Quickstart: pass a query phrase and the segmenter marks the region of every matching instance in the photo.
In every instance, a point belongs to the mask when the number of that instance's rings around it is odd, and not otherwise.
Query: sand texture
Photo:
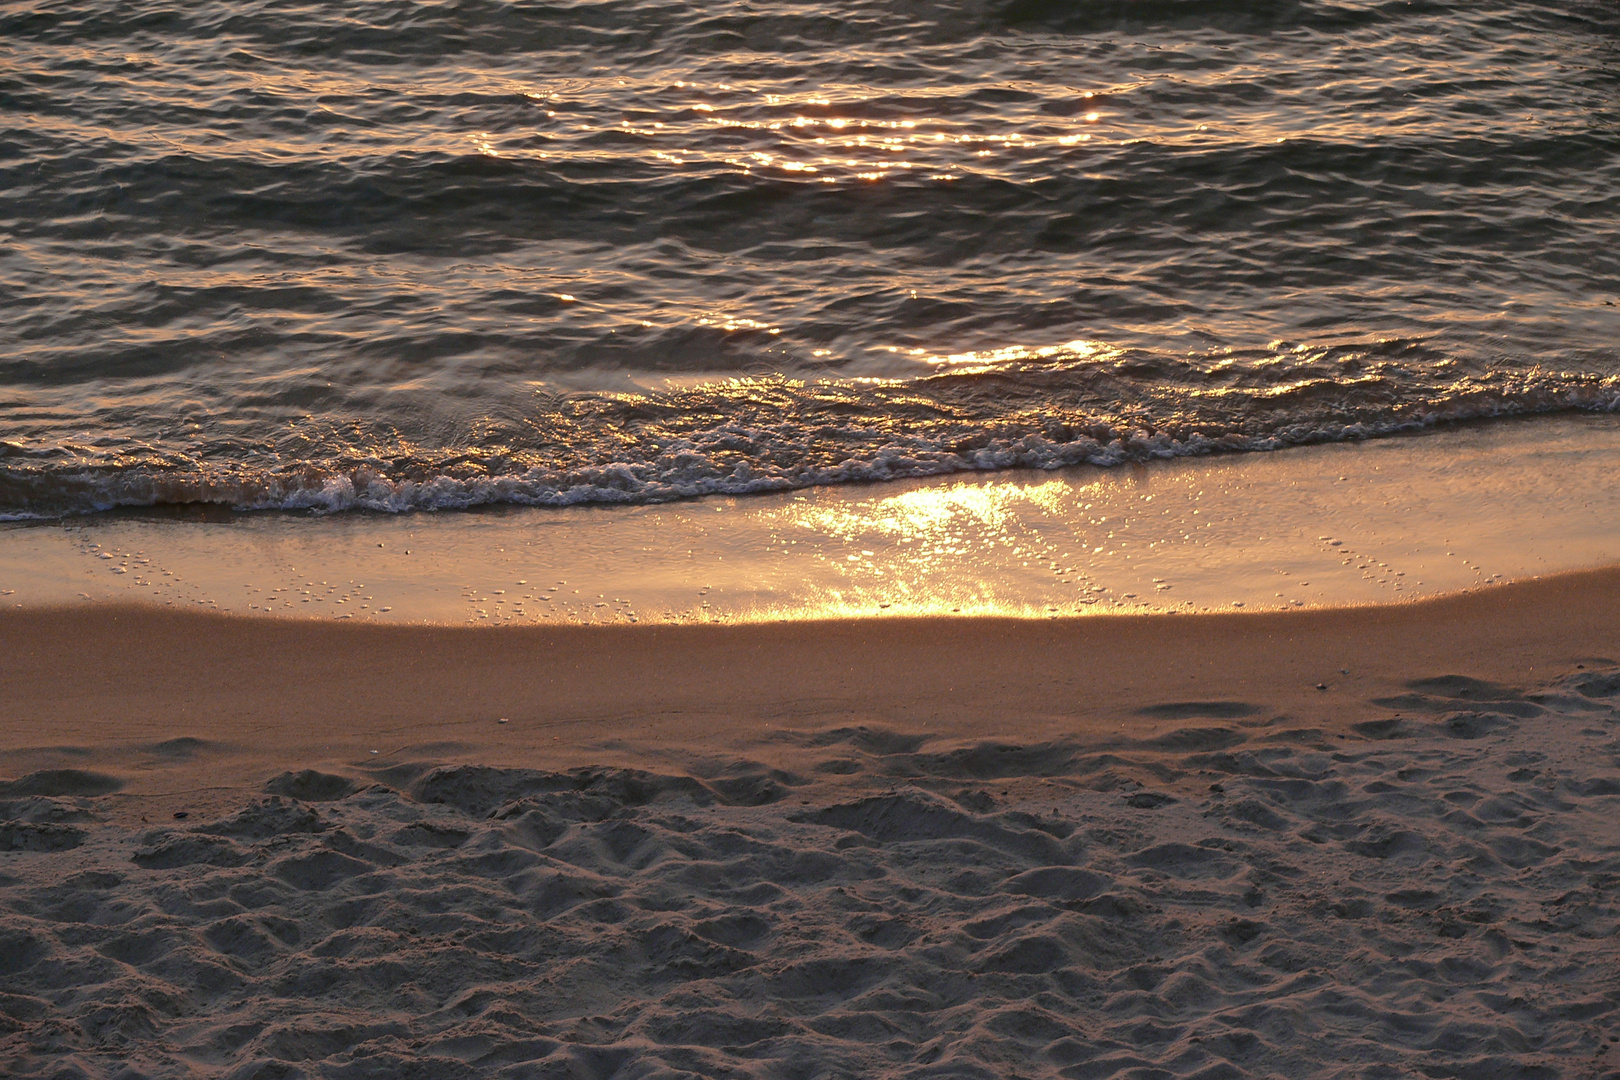
[[[1248,701],[1157,702],[1121,735],[1046,739],[950,738],[873,722],[772,730],[749,757],[695,749],[663,768],[497,768],[399,752],[324,772],[290,769],[225,809],[176,820],[159,797],[130,798],[127,777],[83,768],[41,769],[0,789],[0,1072],[13,1077],[554,1077],[584,1080],[642,1077],[1617,1077],[1620,1065],[1620,669],[1584,665],[1555,680],[1514,688],[1441,672],[1357,705],[1365,719],[1342,723]],[[178,739],[149,752],[205,769],[207,741]]]

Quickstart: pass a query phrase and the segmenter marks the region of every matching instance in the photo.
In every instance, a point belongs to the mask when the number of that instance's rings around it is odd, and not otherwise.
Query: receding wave
[[[102,439],[99,446],[37,447],[0,442],[0,520],[40,519],[121,508],[212,504],[237,510],[376,511],[450,510],[502,504],[545,506],[655,503],[706,495],[748,493],[969,471],[1117,465],[1176,457],[1273,450],[1409,432],[1456,422],[1563,412],[1620,410],[1620,378],[1547,373],[1465,377],[1421,396],[1367,362],[1366,352],[1318,355],[1282,376],[1183,369],[1179,381],[1163,359],[1118,353],[1107,366],[959,373],[906,383],[799,382],[777,378],[741,379],[660,394],[536,396],[532,415],[504,423],[484,419],[465,443],[429,449],[374,424],[298,424],[280,444],[260,439],[250,446],[224,439],[180,453]]]

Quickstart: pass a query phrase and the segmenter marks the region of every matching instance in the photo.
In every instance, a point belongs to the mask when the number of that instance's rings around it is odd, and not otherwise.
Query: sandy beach
[[[0,1072],[17,1077],[1264,1076],[1620,1076],[1620,710],[1620,569],[1549,577],[1401,606],[1245,614],[477,629],[233,618],[126,605],[0,613],[5,709],[0,719]]]
[[[0,1080],[1620,1080],[1620,3],[1182,0],[521,3],[24,0],[0,9]]]

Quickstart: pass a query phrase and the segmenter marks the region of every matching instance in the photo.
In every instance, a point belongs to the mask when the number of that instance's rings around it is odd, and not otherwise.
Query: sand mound
[[[356,792],[356,784],[346,777],[306,769],[295,772],[286,772],[270,780],[264,787],[267,793],[308,801],[329,801],[343,798]]]
[[[55,769],[35,772],[12,781],[0,781],[0,798],[22,796],[64,797],[105,795],[120,790],[124,785],[122,781],[114,777],[94,772],[75,769]]]
[[[696,763],[685,773],[606,768],[549,771],[424,763],[373,770],[402,780],[391,787],[306,771],[277,777],[268,796],[216,820],[131,831],[104,823],[105,783],[38,773],[6,785],[0,847],[0,1072],[17,1077],[798,1077],[1620,1076],[1620,671],[1579,672],[1530,694],[1459,678],[1425,679],[1385,705],[1392,714],[1336,734],[1233,702],[1174,703],[1187,728],[1114,743],[977,741],[953,746],[872,724],[779,736],[815,761],[804,777],[741,760]]]

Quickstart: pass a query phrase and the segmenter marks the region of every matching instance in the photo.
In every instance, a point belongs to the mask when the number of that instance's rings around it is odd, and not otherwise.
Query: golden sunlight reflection
[[[841,366],[836,373],[805,378],[803,373],[780,371],[770,375],[719,370],[679,372],[625,373],[626,381],[637,388],[653,392],[715,385],[752,384],[764,378],[782,378],[795,385],[813,382],[872,385],[890,384],[937,372],[958,375],[972,375],[1024,364],[1055,365],[1110,362],[1124,354],[1122,348],[1100,341],[1079,339],[1056,344],[1032,345],[1019,344],[955,353],[938,353],[925,348],[877,345],[865,350],[865,359],[857,362],[858,366]],[[660,313],[658,321],[642,320],[641,327],[697,326],[728,332],[745,332],[778,336],[784,334],[783,327],[760,319],[711,311]],[[807,350],[810,357],[818,361],[833,355],[831,348]]]
[[[1041,614],[1058,609],[1048,601],[1031,602],[1027,572],[1061,581],[1069,571],[1054,562],[1055,554],[1040,536],[1041,523],[1061,520],[1087,487],[1065,477],[1034,480],[1003,479],[989,484],[980,479],[927,482],[890,495],[863,498],[800,496],[762,514],[758,524],[770,531],[773,549],[813,558],[819,566],[811,596],[797,600],[796,606],[827,618],[874,611],[896,614]],[[994,564],[1018,568],[1009,574],[964,573],[965,568]],[[779,618],[786,609],[764,604],[755,615]],[[1080,597],[1081,607],[1097,602],[1095,594]]]
[[[770,374],[747,374],[715,369],[679,372],[624,373],[627,385],[652,392],[725,385],[748,385],[779,378],[794,386],[813,382],[858,385],[889,385],[936,372],[957,375],[975,375],[1022,364],[1056,365],[1109,362],[1123,355],[1123,349],[1101,341],[1077,340],[1048,345],[1011,345],[990,349],[945,354],[926,349],[876,345],[866,351],[866,360],[858,367],[840,367],[835,374],[809,376],[781,371]],[[704,311],[672,317],[665,312],[657,323],[649,319],[639,323],[644,328],[679,325],[704,327],[727,332],[747,332],[778,336],[784,334],[781,326],[745,316]],[[818,361],[833,355],[833,349],[808,350],[809,356]]]
[[[883,108],[865,87],[837,85],[800,93],[782,93],[779,85],[746,86],[676,80],[656,99],[642,98],[610,118],[603,115],[601,93],[568,83],[539,88],[502,79],[497,89],[520,97],[535,108],[532,129],[497,136],[487,131],[431,134],[415,150],[439,151],[438,139],[460,138],[482,156],[546,160],[564,148],[569,160],[637,158],[659,168],[719,167],[748,174],[833,183],[842,181],[869,182],[903,174],[938,182],[954,182],[967,174],[998,175],[1001,157],[1027,181],[1029,167],[1047,162],[1053,171],[1072,167],[1094,139],[1115,135],[1117,142],[1143,137],[1143,132],[1124,129],[1121,118],[1095,107],[1074,115],[1002,120],[980,113],[967,120],[926,111],[934,98],[952,96],[946,91],[921,91],[910,96],[921,112],[907,116],[880,115]],[[1124,95],[1130,85],[1080,93],[1081,100]],[[743,145],[727,153],[713,133],[733,133]]]
[[[1064,343],[1044,346],[1011,345],[993,349],[950,354],[930,354],[920,349],[910,351],[922,362],[937,368],[949,368],[965,373],[1008,366],[1012,364],[1059,359],[1066,361],[1112,360],[1121,355],[1123,351],[1102,341],[1075,340]]]
[[[932,550],[961,554],[968,552],[966,536],[1003,531],[1020,517],[1020,513],[1032,508],[1058,514],[1075,489],[1068,480],[1052,479],[1039,482],[1007,482],[991,484],[969,481],[920,488],[870,501],[839,500],[796,503],[776,511],[776,518],[791,526],[818,531],[848,541],[868,533],[880,535],[894,542],[917,545],[915,552]]]

